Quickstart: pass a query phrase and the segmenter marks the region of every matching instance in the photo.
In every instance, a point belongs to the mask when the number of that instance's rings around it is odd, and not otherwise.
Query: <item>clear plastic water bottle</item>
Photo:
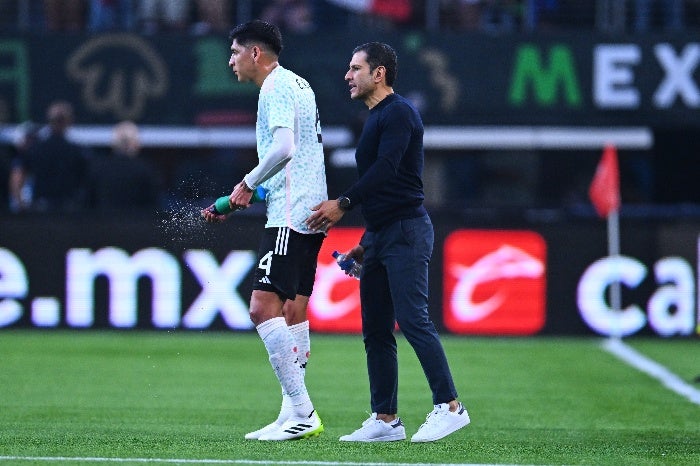
[[[362,264],[358,263],[355,259],[348,257],[344,254],[339,253],[338,251],[334,251],[332,254],[341,269],[348,275],[359,280],[362,268]]]

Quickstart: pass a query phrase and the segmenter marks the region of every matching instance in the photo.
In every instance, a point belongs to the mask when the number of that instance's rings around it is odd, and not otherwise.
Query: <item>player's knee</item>
[[[255,326],[256,326],[270,319],[282,316],[282,308],[283,300],[275,293],[255,290],[251,298],[249,314],[251,320]]]

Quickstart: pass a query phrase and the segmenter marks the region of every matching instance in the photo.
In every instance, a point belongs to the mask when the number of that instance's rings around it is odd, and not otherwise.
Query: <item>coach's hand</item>
[[[333,199],[324,201],[311,208],[313,212],[306,220],[305,222],[309,229],[317,231],[326,231],[338,222],[343,216],[345,212],[339,207],[337,200]]]

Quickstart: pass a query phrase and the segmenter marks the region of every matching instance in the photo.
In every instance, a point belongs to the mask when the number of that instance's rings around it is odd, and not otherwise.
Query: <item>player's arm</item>
[[[253,192],[259,184],[270,178],[280,171],[291,159],[295,147],[294,142],[294,133],[290,128],[282,127],[276,127],[273,133],[273,142],[270,149],[255,168],[245,176],[243,180],[235,186],[229,198],[229,202],[233,209],[240,208],[248,208]]]
[[[254,169],[244,177],[245,183],[252,191],[261,183],[272,177],[277,173],[291,160],[293,152],[295,148],[294,141],[294,133],[291,128],[283,127],[276,127],[273,133],[273,141],[270,150]]]

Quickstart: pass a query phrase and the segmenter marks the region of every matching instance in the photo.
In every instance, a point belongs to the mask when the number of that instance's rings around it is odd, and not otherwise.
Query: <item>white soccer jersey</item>
[[[256,127],[257,148],[258,156],[262,161],[271,148],[273,140],[273,130],[278,127],[290,128],[294,132],[295,148],[291,159],[282,170],[261,184],[267,191],[267,220],[266,227],[280,227],[287,226],[300,233],[318,233],[308,229],[303,221],[312,213],[311,208],[328,198],[323,150],[321,140],[321,127],[314,92],[306,80],[281,66],[277,66],[264,80],[259,94]]]

